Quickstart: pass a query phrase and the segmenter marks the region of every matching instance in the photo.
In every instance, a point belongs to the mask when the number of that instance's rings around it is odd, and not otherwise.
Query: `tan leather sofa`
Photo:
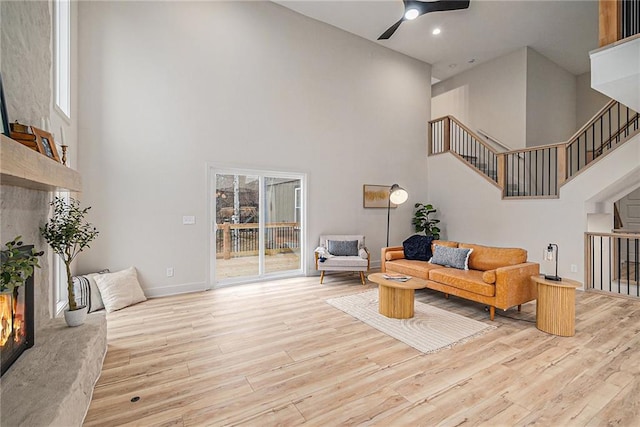
[[[423,261],[405,259],[402,246],[382,248],[381,255],[381,271],[399,273],[427,280],[427,288],[443,292],[447,295],[453,295],[488,305],[490,309],[490,319],[494,320],[495,308],[506,310],[517,305],[519,310],[521,304],[537,299],[536,287],[531,283],[530,276],[539,274],[539,263],[527,262],[527,251],[519,248],[502,248],[447,241],[434,240],[431,247],[438,245],[473,249],[468,260],[469,270],[462,270],[443,266]]]

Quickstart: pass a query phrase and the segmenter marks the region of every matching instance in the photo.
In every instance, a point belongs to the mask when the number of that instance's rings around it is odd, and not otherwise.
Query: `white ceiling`
[[[372,1],[350,0],[337,1],[325,0],[274,0],[274,2],[314,19],[326,23],[410,56],[431,64],[433,77],[443,80],[481,63],[503,55],[525,46],[529,46],[575,75],[589,71],[590,65],[588,51],[598,48],[598,1],[593,0],[472,0],[467,10],[429,13],[411,21],[405,21],[390,39],[377,41],[378,37],[402,16],[404,8],[402,0],[384,0]],[[437,36],[430,34],[436,26],[443,31]]]

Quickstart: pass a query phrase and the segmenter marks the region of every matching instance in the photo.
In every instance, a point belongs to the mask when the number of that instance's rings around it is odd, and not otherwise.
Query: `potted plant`
[[[435,213],[437,210],[430,204],[415,203],[416,212],[412,221],[416,233],[424,232],[426,236],[433,236],[434,239],[440,239],[440,228],[436,225],[440,222],[438,219],[430,218],[430,215]]]
[[[6,243],[6,249],[0,250],[0,292],[12,292],[16,294],[19,287],[24,285],[26,280],[34,273],[34,268],[39,267],[38,258],[45,252],[38,252],[32,247],[30,251],[26,251],[21,240],[21,236],[18,236],[11,241]]]
[[[84,323],[87,313],[87,306],[78,307],[76,303],[71,271],[71,263],[80,252],[89,247],[89,243],[95,239],[99,233],[93,225],[84,220],[91,207],[81,208],[79,201],[72,198],[67,201],[62,198],[56,197],[51,203],[53,210],[53,215],[50,219],[40,230],[43,237],[51,247],[55,253],[61,256],[66,269],[68,296],[68,309],[64,313],[66,322],[70,326],[78,326]]]

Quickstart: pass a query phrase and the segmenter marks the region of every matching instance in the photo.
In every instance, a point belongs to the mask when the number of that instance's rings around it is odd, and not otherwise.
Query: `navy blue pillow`
[[[404,241],[403,244],[405,259],[427,261],[431,259],[432,255],[432,250],[431,245],[433,240],[433,236],[413,235]]]

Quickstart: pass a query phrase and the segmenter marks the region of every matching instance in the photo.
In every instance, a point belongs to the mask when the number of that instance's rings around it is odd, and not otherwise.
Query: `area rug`
[[[325,302],[394,338],[424,353],[432,353],[462,343],[496,328],[496,327],[416,301],[415,300],[414,317],[410,319],[392,319],[378,313],[378,290],[366,292],[330,299]]]

